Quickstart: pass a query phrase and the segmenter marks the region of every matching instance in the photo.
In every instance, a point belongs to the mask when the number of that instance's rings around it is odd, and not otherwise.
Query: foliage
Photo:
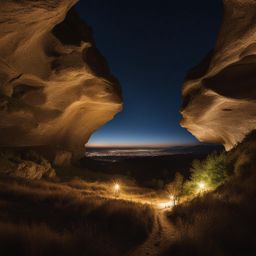
[[[224,152],[222,153],[215,153],[211,154],[204,160],[200,161],[196,160],[192,163],[191,174],[190,180],[184,184],[184,190],[186,194],[196,194],[206,190],[213,190],[224,183],[228,178],[229,172],[227,156]],[[198,185],[203,184],[201,188]]]

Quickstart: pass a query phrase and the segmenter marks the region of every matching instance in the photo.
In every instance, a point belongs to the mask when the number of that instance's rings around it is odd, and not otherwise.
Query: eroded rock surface
[[[44,178],[50,179],[55,177],[56,173],[52,166],[50,162],[38,154],[32,151],[21,152],[9,150],[2,150],[0,153],[0,176],[5,175],[3,176],[16,177],[32,180],[38,180]]]
[[[2,0],[0,4],[0,147],[41,147],[49,151],[69,152],[74,157],[80,157],[84,152],[84,145],[95,130],[111,119],[122,107],[121,94],[118,81],[112,76],[105,60],[96,48],[92,35],[91,29],[79,18],[73,7],[77,0],[40,0],[36,1],[28,0],[17,1],[13,0]]]
[[[186,128],[201,141],[207,142],[222,143],[228,151],[230,149],[239,142],[250,132],[256,128],[256,22],[256,0],[224,0],[224,15],[221,29],[218,38],[216,47],[205,59],[201,64],[191,70],[187,76],[183,89],[183,96],[184,100],[181,112],[183,119],[180,124]]]

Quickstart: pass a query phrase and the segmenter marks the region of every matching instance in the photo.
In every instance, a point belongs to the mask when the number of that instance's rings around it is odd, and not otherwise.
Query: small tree
[[[175,175],[174,180],[170,183],[166,185],[166,190],[171,199],[173,200],[175,206],[177,204],[183,192],[183,188],[184,178],[182,174],[178,172],[176,172]]]
[[[224,153],[216,154],[218,153],[214,153],[209,155],[205,160],[200,161],[196,160],[192,163],[191,174],[190,180],[185,183],[184,187],[187,194],[197,194],[203,192],[207,190],[213,190],[225,182],[228,178],[229,174],[228,167],[228,163],[226,154]]]

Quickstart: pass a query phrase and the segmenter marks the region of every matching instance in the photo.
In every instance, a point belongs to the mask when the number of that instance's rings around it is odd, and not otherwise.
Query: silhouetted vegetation
[[[256,147],[256,131],[253,131],[247,135],[243,141],[243,142],[239,144],[229,152],[228,157],[229,155],[229,162],[231,162],[234,167],[234,173],[237,175],[242,176],[247,175],[251,171],[255,169],[256,159],[256,153],[255,155]]]
[[[200,160],[205,158],[207,154],[178,154],[180,155],[175,155],[156,157],[132,157],[124,158],[126,157],[113,158],[114,161],[109,161],[111,158],[107,159],[108,161],[104,161],[104,159],[94,159],[86,158],[82,159],[81,164],[82,168],[91,170],[95,173],[101,173],[108,174],[113,176],[118,175],[125,175],[129,174],[129,178],[135,179],[140,186],[156,189],[163,189],[165,185],[171,182],[174,178],[175,172],[180,172],[184,177],[188,178],[191,164],[195,158]]]

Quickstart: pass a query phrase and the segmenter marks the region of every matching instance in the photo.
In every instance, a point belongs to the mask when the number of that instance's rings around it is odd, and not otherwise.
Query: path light
[[[199,194],[200,193],[202,192],[205,191],[206,187],[206,184],[202,181],[198,183]]]
[[[172,194],[167,195],[169,196],[169,200],[167,201],[161,201],[157,203],[157,207],[158,209],[162,209],[173,208],[171,207],[175,206],[176,202],[175,201],[175,196]]]
[[[120,186],[117,182],[114,186],[114,190],[115,192],[119,192],[120,188]]]
[[[172,194],[169,195],[169,196],[172,206],[175,206],[176,204],[175,200],[175,196]]]
[[[157,204],[157,208],[160,209],[165,209],[170,208],[174,206],[173,201],[167,201],[165,202],[160,202]]]
[[[114,193],[116,198],[117,196],[118,198],[120,191],[120,185],[117,183],[115,183],[113,187]]]

